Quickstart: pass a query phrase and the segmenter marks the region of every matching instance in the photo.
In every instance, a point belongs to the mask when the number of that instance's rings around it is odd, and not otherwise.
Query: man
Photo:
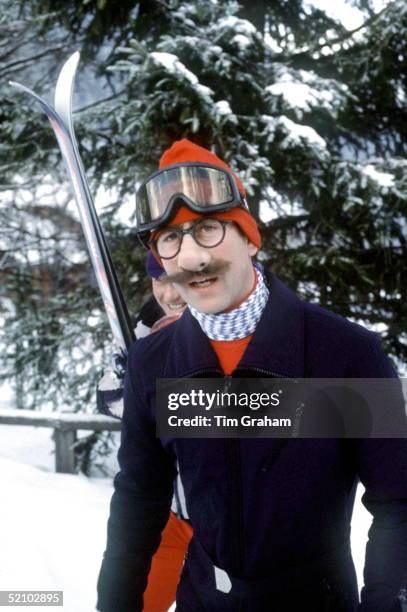
[[[147,242],[188,307],[178,321],[130,348],[125,387],[125,406],[119,464],[108,527],[108,542],[98,584],[98,610],[105,612],[140,612],[150,561],[168,517],[176,461],[185,490],[188,513],[194,532],[177,592],[177,612],[293,612],[299,609],[336,612],[389,612],[398,609],[397,594],[407,577],[407,441],[403,439],[342,440],[338,439],[157,439],[155,431],[155,379],[193,377],[384,378],[396,376],[375,335],[332,313],[301,301],[276,278],[253,266],[252,259],[262,244],[258,228],[248,211],[243,185],[221,159],[184,139],[165,152],[160,161],[160,169],[139,188],[137,200],[138,229],[143,240]],[[361,607],[349,542],[351,515],[358,476],[366,488],[363,503],[374,516],[367,550]]]

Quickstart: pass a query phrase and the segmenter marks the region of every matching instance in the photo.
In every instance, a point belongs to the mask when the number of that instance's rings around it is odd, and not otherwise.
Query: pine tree
[[[240,16],[241,8],[236,2],[196,1],[189,3],[173,2],[168,12],[172,33],[132,40],[111,69],[125,75],[127,82],[127,101],[110,107],[110,132],[118,134],[124,146],[122,154],[111,166],[112,183],[120,184],[123,193],[129,190],[135,168],[141,177],[155,168],[160,152],[176,138],[185,137],[212,148],[227,160],[241,176],[248,190],[255,215],[262,209],[272,219],[263,227],[264,245],[261,257],[293,287],[305,296],[381,332],[388,350],[402,361],[407,355],[405,274],[406,270],[406,162],[401,156],[405,148],[405,76],[401,63],[406,51],[407,10],[403,2],[396,0],[377,14],[367,12],[365,26],[351,33],[319,11],[307,9],[302,3],[289,13],[285,2],[268,4],[260,30]]]
[[[0,278],[0,304],[2,323],[0,337],[2,349],[0,380],[9,380],[14,387],[17,407],[35,409],[95,410],[94,391],[104,365],[110,363],[111,352],[109,328],[91,268],[75,206],[72,201],[57,143],[43,116],[27,97],[17,95],[6,83],[9,78],[28,84],[47,98],[52,93],[59,67],[74,49],[74,37],[53,20],[56,14],[43,12],[37,15],[27,5],[19,11],[15,6],[0,0],[0,12],[3,18],[0,24],[1,39],[5,41],[0,54],[0,77],[4,86],[0,91],[0,113],[1,123],[0,156],[2,171],[0,182]],[[109,215],[105,223],[113,251],[122,249],[123,228]],[[125,286],[127,277],[134,279],[142,257],[132,256],[117,263]],[[146,282],[144,278],[129,303],[135,314],[141,303]],[[126,266],[131,266],[130,274]]]

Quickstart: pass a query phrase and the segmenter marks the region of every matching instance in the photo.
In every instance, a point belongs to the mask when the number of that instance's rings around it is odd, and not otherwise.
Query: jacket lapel
[[[264,370],[277,376],[297,378],[304,376],[304,317],[302,304],[295,294],[273,275],[266,275],[270,293],[268,301],[252,338],[239,364],[237,369],[254,369]],[[193,316],[187,308],[180,320],[173,324],[175,328],[168,353],[164,371],[164,377],[179,378],[190,376],[195,373],[212,372],[218,375],[223,373],[208,339]]]
[[[302,303],[295,294],[290,290],[274,275],[266,275],[270,292],[268,301],[251,340],[239,364],[238,368],[259,368],[283,377],[298,378],[304,376],[304,313]]]
[[[190,376],[196,373],[207,371],[222,374],[222,370],[215,354],[210,344],[209,340],[202,330],[199,324],[191,314],[187,307],[181,318],[174,325],[174,331],[164,370],[164,377],[173,378],[181,378]]]

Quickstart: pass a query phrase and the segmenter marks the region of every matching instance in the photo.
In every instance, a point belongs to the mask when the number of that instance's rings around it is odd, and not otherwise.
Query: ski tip
[[[23,85],[17,82],[9,80],[8,83],[10,86],[20,90],[21,91],[26,91],[27,88]]]
[[[72,111],[71,107],[72,103],[72,98],[75,76],[80,57],[80,53],[77,51],[71,55],[64,64],[59,74],[55,90],[54,103],[55,109],[61,116],[64,119],[66,126],[70,126],[72,130]]]
[[[74,66],[76,70],[76,68],[79,62],[80,56],[80,52],[78,51],[76,51],[69,57],[65,64],[65,65]]]

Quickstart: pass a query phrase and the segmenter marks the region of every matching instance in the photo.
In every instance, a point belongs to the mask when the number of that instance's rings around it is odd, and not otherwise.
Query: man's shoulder
[[[343,372],[342,376],[359,377],[386,377],[394,375],[394,371],[390,362],[383,351],[381,339],[378,335],[359,324],[351,321],[336,313],[313,303],[303,302],[304,308],[304,323],[309,361],[316,359],[325,363],[329,373],[329,363],[334,364],[334,370]]]
[[[277,295],[285,294],[285,304],[297,302],[300,306],[299,312],[303,311],[305,331],[309,338],[312,333],[312,337],[325,336],[341,338],[342,342],[380,344],[380,340],[376,333],[370,331],[363,326],[348,319],[343,316],[316,303],[307,301],[303,299],[295,292],[284,284],[274,276],[268,273],[268,277],[274,282],[278,281],[279,290]]]
[[[339,334],[346,340],[360,342],[375,343],[379,342],[377,334],[333,311],[311,302],[302,301],[304,308],[306,325],[314,331],[320,330],[321,332],[335,335]]]

